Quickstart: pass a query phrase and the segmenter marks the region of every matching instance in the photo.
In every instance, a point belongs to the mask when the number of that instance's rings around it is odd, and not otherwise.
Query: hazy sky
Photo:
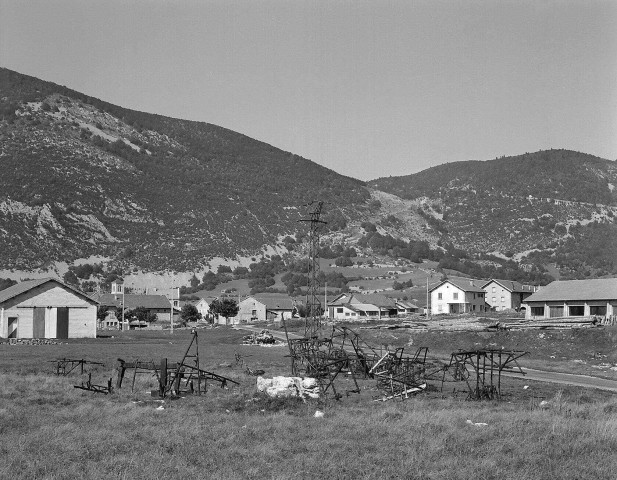
[[[570,148],[613,160],[617,158],[617,1],[502,1],[328,0],[232,1],[0,0],[0,65],[59,84],[128,108],[220,125],[303,156],[338,172],[365,180],[381,176],[410,174],[444,162],[475,159],[481,160],[550,148]]]

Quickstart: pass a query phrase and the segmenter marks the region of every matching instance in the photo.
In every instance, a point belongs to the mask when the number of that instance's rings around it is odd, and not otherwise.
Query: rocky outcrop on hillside
[[[330,216],[336,215],[338,228],[344,228],[348,220],[367,208],[366,203],[370,197],[362,182],[337,174],[310,161],[231,131],[210,124],[178,120],[124,109],[59,86],[0,68],[0,162],[3,172],[0,182],[0,268],[33,269],[58,261],[66,261],[98,255],[119,259],[130,265],[149,271],[192,271],[207,263],[209,258],[259,254],[279,241],[282,236],[306,227],[297,220],[306,214],[305,205],[313,200],[330,201]]]

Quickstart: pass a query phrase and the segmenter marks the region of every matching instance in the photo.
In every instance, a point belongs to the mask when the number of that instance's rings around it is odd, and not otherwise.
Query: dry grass
[[[520,479],[613,479],[617,466],[617,405],[614,400],[584,403],[555,395],[545,410],[535,404],[475,403],[457,400],[420,397],[398,403],[344,402],[327,405],[324,419],[311,416],[319,405],[297,401],[272,400],[256,395],[250,386],[235,391],[213,390],[205,397],[192,397],[161,404],[142,395],[123,392],[109,397],[72,389],[70,379],[36,375],[0,375],[0,431],[4,461],[0,467],[0,478],[217,478],[421,478],[450,479],[483,478]],[[470,425],[467,421],[488,423],[484,426]]]
[[[465,394],[452,395],[449,383],[446,396],[436,392],[393,403],[373,402],[371,389],[338,402],[315,403],[292,400],[273,400],[255,393],[255,378],[244,375],[238,367],[222,367],[220,363],[233,363],[236,350],[244,353],[251,366],[266,369],[268,377],[289,370],[284,348],[243,347],[238,343],[243,334],[226,328],[200,333],[200,354],[214,371],[240,380],[242,385],[228,390],[213,387],[205,396],[160,402],[148,396],[155,383],[154,377],[140,376],[134,393],[127,387],[108,397],[72,388],[81,377],[57,377],[50,374],[48,359],[80,353],[91,354],[88,358],[109,361],[109,366],[94,372],[93,379],[101,380],[109,374],[116,357],[123,353],[127,359],[168,356],[173,361],[183,354],[190,333],[177,331],[171,340],[169,334],[139,332],[120,336],[47,347],[10,347],[0,344],[0,362],[5,373],[0,374],[0,445],[3,460],[0,464],[0,478],[22,479],[127,478],[264,478],[285,479],[302,478],[555,479],[614,479],[617,468],[617,397],[608,393],[525,382],[531,386],[525,390],[519,380],[506,379],[507,401],[483,403],[464,401]],[[325,418],[313,418],[316,408],[325,411]],[[27,367],[12,364],[10,358],[20,359]],[[467,421],[488,423],[484,426],[471,425]],[[538,406],[542,400],[549,401],[545,409]]]

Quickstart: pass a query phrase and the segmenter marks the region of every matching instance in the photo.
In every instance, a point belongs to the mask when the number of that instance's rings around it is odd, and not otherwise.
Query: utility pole
[[[124,324],[125,304],[125,288],[124,282],[121,287],[122,289],[122,306],[121,325],[121,330],[124,330]]]
[[[426,297],[427,319],[430,319],[430,315],[429,298],[429,279],[427,275],[426,282]]]
[[[174,328],[173,321],[174,301],[174,291],[177,287],[172,287],[170,297],[170,334],[173,334]]]
[[[325,282],[324,295],[324,316],[329,318],[329,312],[327,304],[327,295],[328,297],[327,288],[327,282]]]

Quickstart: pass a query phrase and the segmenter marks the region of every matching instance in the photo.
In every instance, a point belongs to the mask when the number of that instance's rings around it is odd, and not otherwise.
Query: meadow
[[[125,378],[124,387],[108,396],[72,388],[84,379],[78,374],[60,378],[53,374],[54,358],[85,358],[106,364],[92,368],[93,383],[113,375],[116,358],[180,360],[190,338],[190,332],[119,332],[113,336],[44,346],[0,346],[0,435],[3,461],[0,465],[0,478],[22,479],[125,478],[292,478],[569,479],[614,479],[617,466],[617,396],[606,392],[508,379],[503,402],[472,402],[452,383],[442,392],[437,389],[404,401],[381,402],[369,383],[364,383],[362,393],[337,400],[303,402],[297,399],[271,399],[255,391],[255,379],[234,362],[237,352],[250,367],[264,369],[267,376],[289,373],[286,347],[261,348],[240,345],[245,334],[225,327],[199,331],[200,356],[207,369],[237,380],[241,384],[227,389],[212,388],[204,395],[162,401],[149,395],[157,380],[148,375],[139,375],[133,392]],[[324,412],[323,418],[313,417],[317,409]]]

